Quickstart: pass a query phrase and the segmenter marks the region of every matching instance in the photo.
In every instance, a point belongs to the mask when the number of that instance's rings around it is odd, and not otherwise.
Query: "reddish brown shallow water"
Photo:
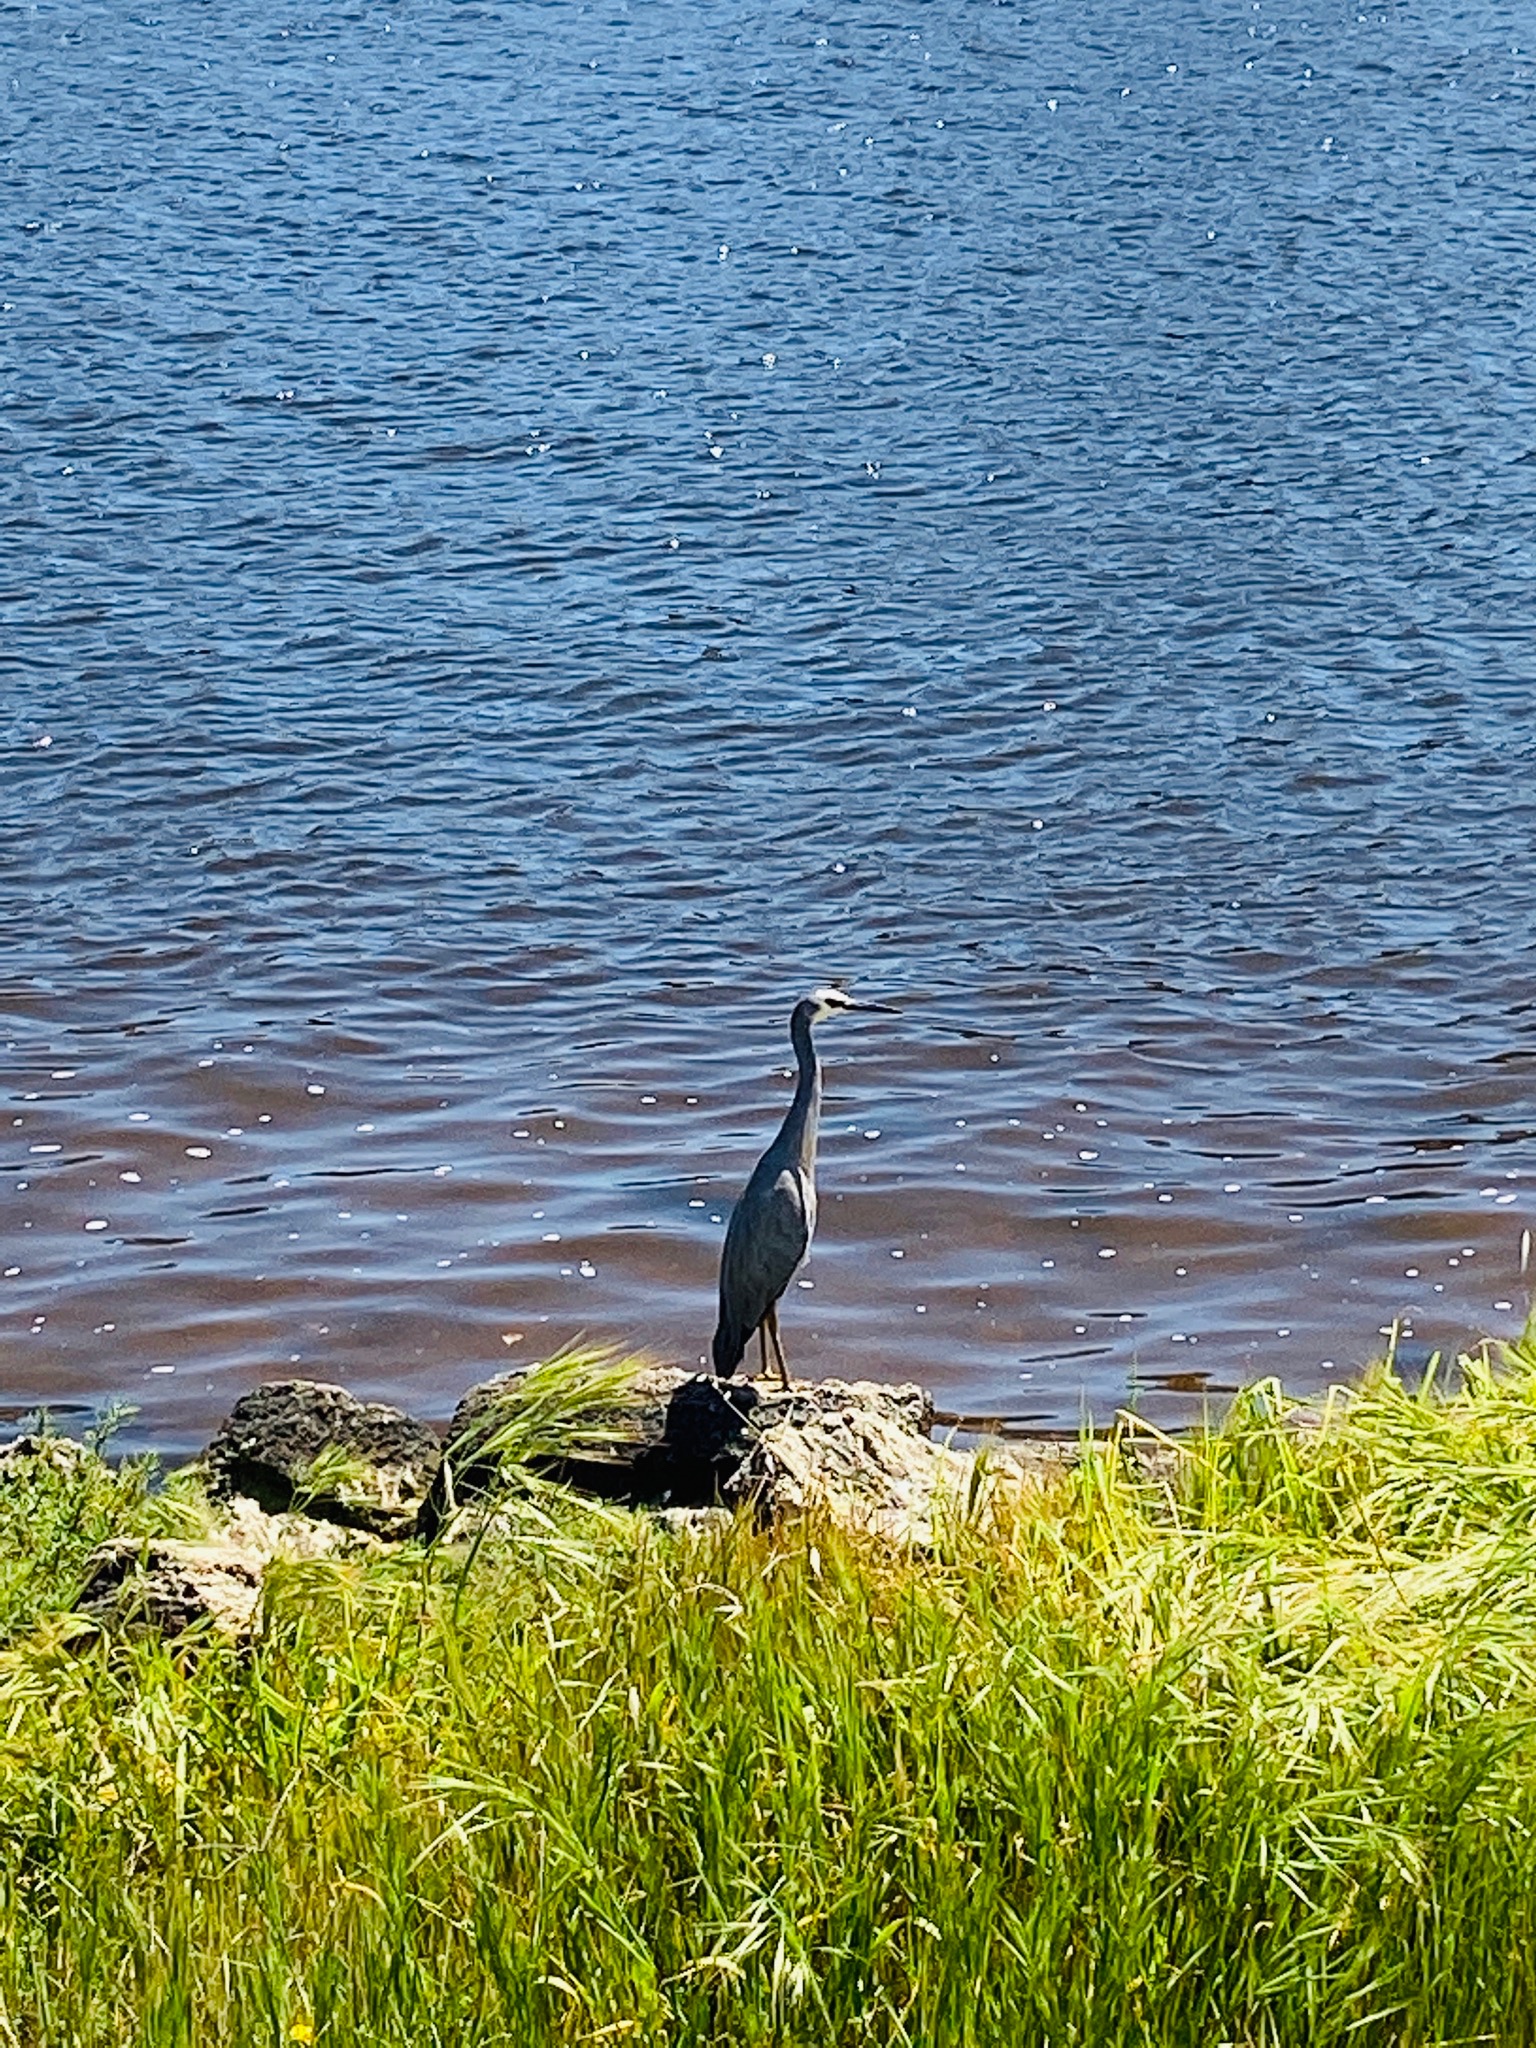
[[[476,1377],[583,1336],[696,1360],[706,1351],[724,1211],[785,1105],[789,1003],[838,974],[902,1012],[828,1027],[821,1236],[783,1321],[799,1369],[925,1379],[954,1411],[1058,1430],[1131,1402],[1175,1425],[1258,1372],[1310,1389],[1358,1368],[1400,1317],[1417,1352],[1519,1326],[1536,1118],[1536,727],[1530,715],[1536,517],[1531,66],[1496,7],[1347,12],[1327,24],[1158,0],[1049,12],[930,3],[913,21],[689,0],[609,13],[410,1],[303,21],[244,6],[138,13],[81,3],[7,18],[9,206],[0,233],[0,1394],[8,1414],[135,1404],[128,1440],[187,1450],[256,1378],[313,1373],[440,1417]]]
[[[10,1121],[5,1353],[10,1407],[129,1400],[141,1411],[128,1440],[188,1448],[251,1380],[284,1372],[326,1377],[439,1417],[474,1378],[580,1338],[638,1345],[684,1361],[703,1357],[722,1217],[788,1089],[769,1006],[685,990],[602,1032],[577,994],[522,1007],[485,986],[473,1026],[399,1015],[191,1036],[183,1019],[36,1029],[19,1045]],[[1415,1350],[1519,1324],[1519,1240],[1529,1208],[1513,1133],[1526,1062],[1475,1061],[1453,1073],[1425,1045],[1393,1088],[1347,1040],[1250,1049],[1166,1025],[1119,998],[1117,1030],[1021,992],[1035,1029],[1016,1042],[947,1035],[930,1000],[893,1019],[841,1019],[821,1031],[828,1058],[820,1238],[783,1315],[791,1357],[802,1371],[921,1377],[953,1409],[1048,1429],[1131,1402],[1163,1424],[1180,1424],[1242,1378],[1273,1371],[1310,1388],[1358,1367],[1397,1316]],[[559,1064],[485,1047],[529,1036],[530,1013],[571,1027]],[[1240,1107],[1264,1070],[1264,1110]]]

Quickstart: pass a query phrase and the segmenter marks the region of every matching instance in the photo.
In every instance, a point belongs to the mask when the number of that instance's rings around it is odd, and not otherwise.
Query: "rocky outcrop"
[[[591,1494],[675,1513],[721,1502],[747,1504],[766,1517],[812,1508],[901,1542],[929,1542],[943,1501],[962,1508],[975,1494],[975,1453],[949,1450],[932,1442],[932,1402],[920,1386],[832,1381],[777,1387],[654,1365],[643,1370],[618,1397],[583,1422],[569,1453],[545,1461],[548,1474]],[[527,1381],[523,1374],[506,1374],[466,1394],[450,1427],[437,1503],[445,1513],[492,1482],[496,1462],[487,1453],[499,1427],[514,1418]]]
[[[441,1460],[441,1440],[429,1426],[386,1404],[361,1401],[338,1386],[302,1381],[263,1384],[240,1399],[204,1455],[209,1493],[216,1499],[248,1498],[270,1514],[301,1508],[306,1514],[391,1539],[414,1534]]]
[[[103,1543],[91,1557],[78,1613],[113,1629],[246,1644],[259,1630],[264,1574],[273,1561],[367,1552],[410,1535],[516,1542],[523,1523],[500,1487],[530,1466],[591,1495],[648,1509],[679,1532],[700,1530],[742,1509],[768,1521],[808,1512],[901,1546],[930,1546],[951,1517],[973,1520],[1044,1482],[1084,1454],[1078,1441],[993,1444],[974,1450],[935,1440],[933,1406],[921,1386],[832,1381],[788,1386],[720,1379],[678,1367],[648,1364],[570,1413],[569,1395],[527,1373],[502,1374],[464,1395],[443,1444],[428,1426],[389,1406],[360,1400],[335,1385],[288,1380],[259,1387],[240,1400],[200,1461],[216,1518],[207,1542],[124,1536]],[[0,1447],[0,1489],[42,1469],[69,1476],[98,1454],[67,1439],[35,1435]],[[1170,1486],[1183,1455],[1169,1440],[1116,1439],[1116,1448],[1148,1483]],[[461,1513],[478,1494],[489,1506]]]
[[[750,1503],[769,1520],[808,1510],[821,1512],[843,1527],[874,1534],[899,1545],[929,1546],[949,1519],[984,1517],[1001,1499],[1040,1485],[1079,1457],[1079,1445],[1049,1441],[961,1449],[934,1438],[932,1400],[921,1386],[828,1380],[767,1395],[743,1457],[725,1492],[728,1500]]]
[[[220,1504],[220,1515],[210,1541],[236,1547],[266,1564],[276,1558],[299,1561],[328,1557],[379,1554],[386,1548],[385,1539],[351,1526],[314,1518],[303,1512],[268,1513],[247,1497],[236,1496]]]
[[[662,1510],[672,1521],[718,1504],[749,1505],[767,1520],[810,1509],[897,1543],[929,1544],[947,1516],[985,1514],[1003,1495],[1038,1486],[1081,1458],[1079,1442],[1046,1440],[957,1448],[935,1440],[932,1399],[921,1386],[831,1380],[777,1385],[725,1379],[660,1365],[646,1367],[619,1393],[575,1426],[565,1450],[542,1461],[545,1473],[589,1494]],[[506,1424],[512,1438],[529,1376],[510,1372],[471,1390],[460,1403],[449,1432],[429,1534],[459,1505],[495,1482],[495,1432]],[[1165,1440],[1143,1444],[1128,1438],[1118,1448],[1142,1477],[1167,1484],[1180,1456]]]
[[[90,1561],[87,1581],[77,1601],[77,1611],[127,1632],[155,1632],[170,1637],[207,1633],[236,1644],[250,1640],[256,1629],[265,1560],[257,1553],[236,1544],[195,1544],[163,1539],[119,1537],[100,1545]]]
[[[764,1396],[752,1383],[717,1379],[674,1366],[652,1364],[641,1367],[618,1394],[588,1409],[570,1428],[561,1447],[535,1460],[536,1468],[549,1477],[598,1497],[651,1505],[704,1506],[722,1498],[745,1453]],[[529,1376],[518,1372],[502,1374],[469,1390],[460,1402],[448,1429],[435,1505],[444,1512],[492,1484],[501,1465],[496,1437],[509,1423],[512,1436]]]
[[[99,1545],[88,1560],[86,1581],[75,1610],[111,1627],[131,1633],[155,1632],[170,1638],[211,1635],[236,1644],[249,1643],[258,1631],[261,1593],[267,1568],[275,1559],[302,1560],[379,1551],[383,1547],[379,1538],[299,1513],[268,1514],[247,1497],[230,1499],[208,1539],[199,1541],[152,1537],[117,1537]],[[81,1459],[92,1455],[75,1445]]]
[[[68,1437],[39,1434],[23,1434],[0,1446],[0,1485],[8,1484],[44,1471],[60,1476],[73,1476],[91,1461],[93,1455],[84,1444]]]
[[[975,1454],[939,1446],[931,1439],[931,1407],[921,1387],[828,1381],[798,1389],[764,1404],[766,1412],[751,1436],[727,1490],[730,1498],[747,1501],[769,1519],[808,1509],[819,1510],[841,1524],[879,1534],[895,1542],[928,1544],[946,1504],[951,1512],[966,1506],[977,1470]]]
[[[561,1403],[533,1374],[508,1373],[474,1387],[461,1401],[443,1444],[428,1426],[389,1406],[359,1400],[338,1386],[299,1381],[267,1383],[241,1398],[203,1456],[202,1469],[219,1521],[207,1543],[119,1536],[94,1552],[78,1610],[115,1626],[247,1642],[258,1628],[263,1574],[273,1559],[325,1557],[411,1536],[461,1532],[460,1508],[529,1465],[593,1496],[652,1509],[674,1527],[694,1529],[742,1507],[767,1520],[809,1511],[901,1545],[929,1545],[949,1518],[982,1516],[1005,1494],[1017,1495],[1082,1454],[1076,1442],[959,1448],[934,1440],[933,1404],[921,1386],[832,1381],[779,1386],[717,1378],[678,1367],[649,1364],[590,1400],[576,1418],[560,1419]],[[0,1447],[0,1487],[43,1462],[63,1472],[95,1455],[65,1439],[37,1437]],[[1163,1439],[1144,1462],[1129,1442],[1122,1448],[1147,1478],[1167,1483],[1179,1453]],[[492,1503],[492,1521],[478,1514],[476,1540],[500,1524],[514,1541],[518,1518]]]

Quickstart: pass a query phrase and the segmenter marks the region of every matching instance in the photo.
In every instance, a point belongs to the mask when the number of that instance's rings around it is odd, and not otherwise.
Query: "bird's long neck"
[[[796,1006],[791,1019],[791,1043],[797,1059],[798,1075],[795,1094],[781,1130],[781,1140],[787,1140],[793,1148],[797,1166],[803,1174],[813,1175],[818,1135],[821,1092],[820,1064],[811,1037],[811,1006],[807,1003]]]

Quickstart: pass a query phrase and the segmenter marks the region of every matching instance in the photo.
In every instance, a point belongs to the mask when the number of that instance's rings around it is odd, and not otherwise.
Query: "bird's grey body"
[[[815,1176],[821,1090],[820,1066],[811,1036],[812,1024],[847,1009],[884,1007],[857,1003],[835,988],[818,989],[795,1005],[789,1031],[798,1066],[795,1095],[778,1133],[760,1159],[730,1217],[722,1254],[719,1289],[719,1320],[712,1343],[715,1374],[728,1377],[739,1364],[754,1333],[761,1335],[764,1369],[771,1337],[781,1377],[789,1383],[777,1326],[777,1304],[807,1253],[815,1230],[817,1207]]]

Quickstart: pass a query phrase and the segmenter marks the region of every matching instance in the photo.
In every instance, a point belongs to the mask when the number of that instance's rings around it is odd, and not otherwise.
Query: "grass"
[[[1444,1391],[1378,1372],[1318,1430],[1290,1427],[1277,1389],[1256,1388],[1191,1453],[1171,1494],[1108,1454],[1051,1478],[984,1533],[958,1519],[930,1554],[904,1557],[809,1520],[769,1533],[745,1517],[689,1531],[533,1487],[515,1492],[484,1542],[273,1568],[257,1648],[182,1650],[83,1629],[66,1615],[89,1543],[108,1531],[196,1521],[196,1501],[93,1461],[0,1486],[0,2044],[380,2044],[969,2044],[1305,2044],[1521,2043],[1536,2036],[1536,1334],[1495,1369],[1470,1361]]]

